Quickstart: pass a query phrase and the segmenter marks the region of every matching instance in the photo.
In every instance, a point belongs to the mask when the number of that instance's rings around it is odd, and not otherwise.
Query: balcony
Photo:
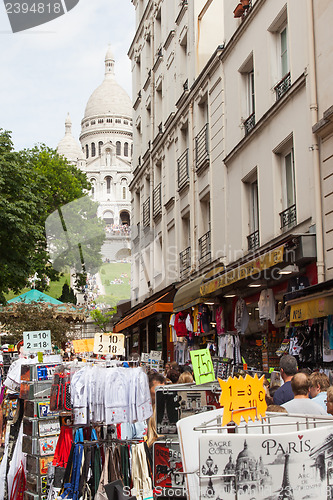
[[[206,264],[204,263],[210,262],[211,258],[211,232],[209,231],[203,235],[198,241],[199,245],[199,265]]]
[[[188,274],[190,269],[191,263],[191,254],[190,256],[191,251],[191,247],[188,247],[183,251],[179,254],[180,260],[180,279],[185,278]]]
[[[286,228],[290,228],[296,225],[297,221],[296,209],[296,205],[294,204],[289,207],[280,213],[280,225],[281,229]]]
[[[188,155],[188,149],[186,149],[183,154],[179,157],[177,161],[178,181],[178,189],[180,190],[187,186],[189,182],[189,176]]]
[[[251,251],[256,249],[259,248],[260,244],[259,234],[259,230],[257,230],[248,235],[247,237],[248,247],[248,251]]]
[[[196,169],[197,171],[201,169],[209,164],[209,160],[208,139],[208,122],[200,131],[195,138],[196,165]]]
[[[162,205],[161,186],[161,182],[153,191],[153,217],[154,219],[162,214]]]
[[[279,100],[287,91],[290,88],[291,84],[291,78],[290,71],[289,73],[284,76],[284,77],[274,88],[276,95],[276,100]]]
[[[144,228],[149,227],[150,225],[150,198],[149,196],[143,204],[143,224]]]
[[[245,135],[248,135],[254,127],[256,122],[255,121],[255,112],[253,112],[244,122]]]

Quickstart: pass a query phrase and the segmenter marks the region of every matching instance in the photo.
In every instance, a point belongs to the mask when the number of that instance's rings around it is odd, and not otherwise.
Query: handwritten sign
[[[247,422],[250,417],[254,423],[256,416],[261,420],[261,416],[265,416],[267,406],[265,398],[265,390],[263,385],[264,377],[263,375],[259,380],[257,374],[253,377],[247,374],[245,378],[241,377],[235,378],[230,377],[225,381],[218,379],[222,390],[220,401],[221,406],[224,406],[223,418],[222,425],[225,425],[232,421],[239,425],[242,416]]]
[[[25,352],[39,352],[52,351],[51,336],[51,330],[45,330],[43,331],[27,331],[23,332],[23,340],[24,344],[23,347]]]
[[[214,369],[211,357],[210,351],[207,349],[202,349],[200,350],[190,351],[190,354],[193,368],[194,376],[195,381],[197,385],[209,382],[215,381]]]
[[[96,354],[105,355],[109,354],[115,356],[124,355],[124,334],[113,334],[115,333],[107,334],[109,333],[104,334],[96,333],[94,339],[94,348],[93,352]]]
[[[77,353],[93,352],[94,346],[94,341],[93,337],[88,339],[74,340],[72,342],[74,348],[74,352]]]

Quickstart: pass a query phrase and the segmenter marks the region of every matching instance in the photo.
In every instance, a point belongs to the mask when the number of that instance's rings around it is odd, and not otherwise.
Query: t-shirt
[[[287,402],[295,398],[291,387],[291,381],[287,381],[275,392],[273,397],[273,401],[275,405],[282,405]]]
[[[304,415],[327,415],[327,413],[320,405],[316,403],[312,400],[308,398],[297,398],[289,401],[282,405],[289,413],[296,413]]]
[[[318,404],[327,412],[327,392],[325,391],[323,391],[318,394],[318,395],[311,399],[313,401]]]

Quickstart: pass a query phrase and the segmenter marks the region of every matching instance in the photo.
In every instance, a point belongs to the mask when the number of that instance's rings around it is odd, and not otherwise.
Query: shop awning
[[[298,322],[327,316],[333,313],[333,290],[321,293],[310,296],[292,300],[286,303],[291,306],[290,317],[290,322]]]
[[[200,303],[202,303],[205,299],[201,296],[200,292],[200,288],[202,284],[203,280],[203,275],[191,281],[179,288],[175,295],[173,305],[173,311],[177,313],[178,312]]]
[[[284,252],[284,244],[243,264],[220,275],[201,285],[200,292],[202,296],[206,296],[220,289],[231,285],[236,282],[250,277],[259,273],[264,270],[283,262]],[[206,277],[210,277],[210,272]]]
[[[166,297],[167,293],[157,299],[149,303],[137,310],[130,314],[124,318],[114,326],[113,331],[116,333],[118,333],[141,320],[159,312],[173,312],[173,303],[167,302],[162,302],[162,299]]]

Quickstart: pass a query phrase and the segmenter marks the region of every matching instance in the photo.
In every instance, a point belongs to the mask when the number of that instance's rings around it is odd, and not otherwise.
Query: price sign
[[[143,362],[148,363],[149,361],[149,353],[141,353],[141,362]]]
[[[257,374],[253,377],[247,374],[245,378],[241,377],[237,378],[230,377],[225,381],[218,378],[222,391],[220,399],[220,403],[224,408],[222,425],[225,425],[232,421],[239,425],[242,416],[247,422],[250,417],[254,423],[256,416],[261,420],[261,416],[265,416],[267,406],[265,398],[265,390],[263,385],[264,377],[263,375],[259,380]]]
[[[24,344],[23,347],[25,352],[39,352],[52,351],[51,336],[51,330],[46,330],[44,331],[29,331],[23,332],[23,340]]]
[[[109,354],[115,356],[124,355],[124,334],[102,334],[96,333],[94,339],[94,348],[93,352],[96,354],[105,355]]]
[[[74,352],[76,353],[93,352],[94,348],[94,340],[92,337],[91,339],[75,340],[72,341],[73,346],[74,348]]]
[[[160,361],[162,356],[162,352],[161,351],[157,351],[151,350],[149,356],[149,358],[153,360],[157,360]]]
[[[209,382],[215,381],[214,369],[211,357],[210,351],[207,349],[202,349],[200,350],[190,351],[190,354],[193,368],[194,376],[195,381],[197,385]]]

